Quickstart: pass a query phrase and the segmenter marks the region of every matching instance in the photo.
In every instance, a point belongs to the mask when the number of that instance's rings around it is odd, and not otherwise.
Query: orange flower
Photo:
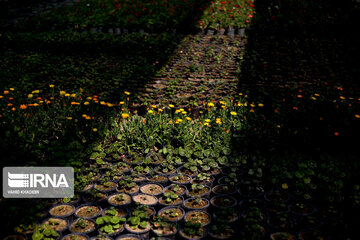
[[[357,118],[360,118],[360,115],[359,114],[355,114],[356,119]]]
[[[335,136],[339,136],[341,134],[339,132],[335,132],[334,134]]]
[[[300,95],[297,95],[298,98],[302,98],[303,96],[299,94]]]
[[[24,104],[22,104],[21,106],[20,104],[20,109],[26,109],[28,107]]]
[[[9,93],[10,92],[6,90],[3,92],[5,95]]]
[[[294,110],[298,110],[298,107],[293,107]]]
[[[14,107],[10,110],[15,111],[17,109]]]
[[[8,103],[7,106],[9,106],[9,107],[13,105],[14,104]]]

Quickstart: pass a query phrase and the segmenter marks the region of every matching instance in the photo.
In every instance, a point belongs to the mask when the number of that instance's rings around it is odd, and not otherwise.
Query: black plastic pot
[[[49,227],[51,228],[59,233],[61,233],[61,234],[65,232],[67,230],[69,223],[69,221],[65,219],[59,218],[47,218],[49,219],[45,219],[42,223],[41,225],[47,224],[45,223],[52,219],[55,219],[64,223],[64,228],[60,229],[55,229],[57,228]],[[66,222],[63,222],[64,221]]]
[[[228,195],[217,195],[219,196],[215,196],[210,199],[210,203],[212,207],[216,208],[225,207],[230,208],[234,208],[237,204],[237,200],[235,198]],[[219,201],[222,199],[224,199],[223,204],[221,205],[219,205]]]
[[[79,240],[87,240],[90,238],[85,234],[80,234],[70,233],[72,234],[68,234],[64,236],[61,238],[62,240],[68,238],[66,237],[70,238],[67,240],[71,240],[75,238],[72,237],[77,237],[74,239]]]
[[[73,215],[75,211],[75,206],[71,204],[67,204],[61,203],[63,204],[57,204],[53,206],[49,209],[49,212],[48,212],[51,217],[58,218],[63,218],[69,220],[67,221],[72,221],[73,219]],[[73,210],[69,213],[64,215],[54,215],[54,212],[51,211],[55,209],[55,208],[59,208],[60,207],[69,207]]]
[[[199,213],[205,214],[209,217],[209,221],[207,223],[203,224],[201,224],[203,228],[204,227],[208,226],[211,222],[212,219],[210,214],[205,211],[199,210],[190,210],[192,211],[187,212],[184,217],[184,221],[187,222],[186,217],[191,214],[197,212],[201,212]]]
[[[182,216],[174,220],[170,219],[167,218],[167,219],[169,222],[173,222],[174,223],[179,222],[183,219],[185,215],[185,211],[182,208],[174,206],[172,207],[171,205],[170,207],[166,207],[161,209],[158,213],[158,214],[161,218],[161,214],[165,211],[167,211],[173,209],[178,209],[182,212]]]
[[[182,205],[183,201],[184,203],[184,198],[182,196],[178,196],[181,201],[179,201],[176,203],[169,203],[163,202],[161,201],[167,198],[163,196],[164,197],[160,197],[159,200],[159,205],[163,207],[171,206],[175,207],[173,206],[178,206]]]
[[[72,222],[74,223],[69,224],[68,229],[71,233],[77,234],[81,233],[79,234],[85,234],[89,236],[95,231],[97,226],[94,220],[90,219],[84,219],[85,221],[92,222],[94,226],[94,228],[90,229],[89,229],[86,231],[80,232],[76,232],[71,229],[71,227],[72,225],[78,223],[76,222],[80,220],[81,219],[83,218],[79,218],[74,221]]]
[[[149,221],[148,223],[148,227],[145,229],[141,231],[136,231],[131,228],[128,224],[125,224],[125,229],[129,232],[133,234],[135,234],[139,236],[141,240],[149,240],[150,235],[151,225]],[[117,239],[119,239],[118,237]]]
[[[148,194],[154,196],[160,196],[163,192],[164,188],[161,184],[155,183],[146,183],[140,186],[140,192],[143,193]],[[145,190],[147,186],[148,188],[149,186],[153,186],[156,187],[157,190],[162,190],[157,193],[154,193],[148,192]]]
[[[102,212],[102,208],[98,205],[94,204],[83,204],[76,208],[74,212],[74,216],[78,218],[90,219],[94,219],[99,216],[100,216]],[[90,216],[92,217],[87,217],[81,216],[77,213],[82,209],[87,207],[91,207],[99,209],[98,210],[98,212],[94,215]]]
[[[202,202],[203,201],[206,201],[207,203],[206,205],[198,208],[189,206],[185,203],[195,200],[195,198],[188,198],[190,199],[186,199],[183,204],[183,207],[188,210],[202,210],[206,211],[210,205],[210,204],[209,200],[204,198],[200,198]]]
[[[127,208],[131,204],[132,200],[131,195],[124,193],[115,193],[107,197],[107,201],[111,206],[118,207],[123,207]],[[111,202],[111,199],[115,198],[117,195],[121,195],[126,196],[129,200],[126,202],[122,204],[117,204],[113,202]]]

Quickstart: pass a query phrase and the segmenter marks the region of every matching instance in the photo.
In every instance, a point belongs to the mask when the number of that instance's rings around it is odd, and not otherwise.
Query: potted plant
[[[200,173],[194,177],[193,178],[191,182],[191,184],[199,184],[206,185],[212,187],[212,186],[214,179],[210,174],[206,173]]]
[[[119,207],[120,206],[128,206],[131,202],[132,201],[131,196],[125,193],[117,193],[110,195],[107,200],[110,205],[113,206]]]
[[[196,176],[199,172],[197,166],[193,165],[192,165],[189,163],[185,163],[184,166],[181,167],[177,169],[177,173],[180,174],[184,174],[189,176],[192,177]]]
[[[124,162],[118,162],[120,163],[115,163],[117,164],[113,165],[114,171],[121,172],[123,174],[125,174],[131,171],[131,166],[128,164]]]
[[[155,216],[152,222],[152,229],[151,229],[154,234],[159,237],[165,237],[175,239],[175,235],[176,235],[178,231],[177,224],[175,223],[170,222],[160,218],[161,217]]]
[[[150,174],[149,178],[148,176],[148,181],[153,183],[157,183],[165,185],[168,181],[168,179],[167,175],[157,174]]]
[[[190,176],[185,174],[183,174],[179,173],[181,174],[176,174],[172,175],[169,177],[169,181],[176,184],[189,184],[191,181],[192,180]]]
[[[163,191],[163,187],[159,184],[153,183],[147,183],[149,184],[145,184],[140,187],[140,192],[151,195],[156,196],[161,195]]]
[[[185,222],[200,223],[202,227],[204,227],[210,224],[211,220],[210,214],[204,211],[200,210],[193,210],[186,213],[184,218]]]
[[[222,207],[228,207],[232,208],[236,206],[237,204],[237,203],[236,199],[230,196],[226,195],[220,195],[216,196],[215,195],[212,199],[211,197],[210,203],[213,207],[217,208]]]
[[[214,219],[221,219],[226,223],[233,223],[237,221],[239,219],[238,214],[234,208],[225,207],[221,207],[217,209],[216,209],[213,214]]]
[[[184,195],[187,189],[184,185],[172,184],[171,184],[164,189],[164,194],[169,192],[170,193],[174,193],[180,196]]]
[[[241,231],[244,237],[244,239],[265,239],[266,233],[266,228],[260,224],[251,220],[252,221],[247,222],[243,225],[242,226]]]
[[[273,214],[270,214],[268,220],[268,225],[273,229],[279,231],[290,231],[294,228],[295,224],[294,220],[290,214],[286,213],[277,213]]]
[[[263,186],[255,182],[247,181],[244,182],[239,184],[238,187],[238,191],[241,196],[247,198],[259,198],[264,194],[264,190]]]
[[[114,236],[120,234],[124,229],[124,224],[126,220],[126,218],[119,218],[116,211],[108,211],[107,215],[98,217],[96,220],[96,223],[99,227],[99,234],[103,234],[111,236]]]
[[[195,198],[191,198],[184,201],[183,205],[186,209],[191,210],[205,210],[209,207],[210,203],[208,199],[197,197]]]
[[[96,225],[94,221],[90,219],[78,218],[71,224],[70,224],[69,228],[70,232],[75,233],[86,233],[86,234],[90,233],[94,231],[96,227]]]
[[[75,216],[80,218],[89,219],[95,218],[100,215],[102,210],[100,206],[98,206],[90,204],[86,204],[78,207],[75,211]]]
[[[138,165],[142,163],[145,159],[146,158],[138,154],[134,154],[130,156],[129,156],[124,159],[125,162],[131,165]]]
[[[162,209],[161,209],[158,214],[160,218],[165,219],[171,222],[179,222],[183,218],[185,214],[184,210],[179,207],[166,207]]]
[[[134,202],[140,204],[149,206],[153,206],[157,204],[158,203],[158,199],[154,196],[148,194],[140,193],[132,196]]]
[[[60,239],[61,235],[57,231],[52,228],[49,227],[45,225],[43,225],[33,233],[32,238],[34,240],[48,239],[49,240],[56,240]]]
[[[109,193],[116,190],[117,186],[117,183],[112,181],[107,180],[103,179],[106,181],[99,181],[102,183],[95,184],[94,188],[99,191],[105,193]]]
[[[140,188],[139,187],[133,180],[131,177],[124,177],[123,179],[118,182],[118,186],[117,191],[120,192],[124,192],[128,194],[134,194],[138,192]]]
[[[208,231],[209,237],[210,235],[212,239],[228,239],[233,237],[235,233],[235,230],[230,226],[221,221],[216,221],[209,229],[209,233]]]
[[[183,203],[183,198],[175,193],[176,192],[170,191],[166,191],[168,192],[164,193],[164,196],[159,199],[159,203],[162,205],[169,206],[175,206],[179,205]]]
[[[69,197],[59,199],[58,203],[60,204],[64,203],[65,204],[70,204],[74,206],[74,207],[78,206],[81,200],[80,195],[76,193],[75,193],[73,197],[69,198]]]
[[[182,238],[190,240],[191,239],[196,240],[203,239],[206,237],[207,233],[206,229],[202,227],[200,223],[196,223],[186,222],[179,232],[179,233]]]
[[[271,202],[276,201],[285,203],[289,201],[290,197],[288,193],[284,191],[279,189],[274,189],[276,190],[272,190],[265,193],[264,197],[266,201]]]
[[[149,219],[154,216],[156,212],[154,208],[144,205],[140,205],[137,207],[132,211],[130,215],[132,216],[136,216],[140,214],[147,214],[147,215]],[[145,216],[144,217],[145,219]]]
[[[141,236],[134,234],[124,234],[126,235],[122,235],[116,238],[116,240],[142,240]]]
[[[89,239],[88,236],[87,236],[83,234],[69,234],[65,236],[61,239],[64,240],[87,240]]]
[[[159,174],[163,174],[170,175],[175,173],[176,172],[176,168],[173,165],[173,164],[166,162],[162,162],[161,164],[156,167],[155,167],[154,171]]]
[[[9,235],[4,238],[4,240],[27,240],[26,236],[24,235],[16,234],[14,235]],[[42,237],[43,239],[43,236],[39,236],[39,238],[36,238],[40,240]],[[48,238],[51,239],[55,239],[53,238]]]
[[[258,222],[262,222],[266,220],[266,213],[264,211],[260,210],[260,208],[255,206],[251,206],[249,209],[242,212],[241,216],[243,220],[250,219],[252,219]]]
[[[102,212],[102,216],[107,216],[105,215],[114,216],[114,215],[120,218],[125,217],[128,215],[128,210],[126,208],[122,207],[111,207],[104,209]]]
[[[190,190],[187,190],[186,195],[191,198],[198,197],[202,197],[206,198],[209,197],[211,189],[209,186],[206,186],[202,184],[192,184]]]
[[[45,220],[44,220],[42,224],[44,226],[45,224],[46,228],[52,229],[56,231],[61,233],[62,231],[66,230],[66,229],[68,225],[68,221],[64,219],[58,218],[49,218]]]
[[[147,212],[143,210],[139,210],[132,212],[132,216],[128,218],[126,223],[125,225],[125,229],[130,232],[136,234],[140,235],[143,239],[148,239],[149,237],[149,232],[151,228],[151,225],[149,221],[149,217]]]
[[[20,224],[20,225],[15,227],[14,230],[16,233],[25,235],[31,237],[31,236],[35,231],[35,230],[39,228],[39,225],[36,223],[32,223],[28,224]]]
[[[75,211],[75,207],[73,205],[69,204],[59,204],[54,206],[49,210],[49,214],[53,217],[57,217],[64,218],[70,217],[74,212]]]
[[[234,186],[226,184],[219,184],[221,185],[216,185],[216,186],[212,188],[212,192],[217,195],[234,195],[236,192],[236,188]]]
[[[301,215],[303,216],[310,215],[315,212],[315,208],[311,205],[307,203],[303,202],[293,202],[295,203],[291,204],[289,208],[291,212],[297,215]]]
[[[273,240],[296,240],[296,237],[292,234],[288,232],[275,232],[270,234],[270,239]]]
[[[321,233],[321,231],[313,229],[306,229],[301,231],[300,231],[298,235],[299,240],[324,240],[326,239],[324,235],[324,234]]]

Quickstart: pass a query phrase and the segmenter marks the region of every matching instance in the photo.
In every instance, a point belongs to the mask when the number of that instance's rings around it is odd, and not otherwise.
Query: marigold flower
[[[283,189],[288,189],[288,187],[287,183],[283,183],[282,186]]]
[[[170,104],[169,103],[169,107],[172,108],[174,107],[174,105]]]
[[[89,105],[89,102],[85,101],[87,102],[84,102],[84,105]]]
[[[241,96],[244,94],[242,93],[237,94],[240,96]]]
[[[185,111],[183,111],[182,114],[186,115],[188,113]]]
[[[10,110],[15,111],[17,109],[14,107]]]
[[[179,110],[174,111],[177,113],[178,113],[182,112]]]
[[[127,95],[130,95],[130,92],[125,91],[124,93]]]
[[[263,107],[265,105],[261,103],[258,104],[259,107]]]
[[[164,110],[159,108],[158,111],[160,112],[164,112],[162,111]]]
[[[12,103],[8,103],[7,106],[9,106],[9,107],[14,105]]]
[[[125,103],[122,101],[118,104],[123,105]]]
[[[86,120],[90,120],[91,118],[92,117],[88,116],[87,115]]]
[[[311,99],[315,101],[316,100],[318,99],[314,97],[311,97]]]
[[[298,98],[302,98],[303,96],[299,94],[300,95],[297,95]]]
[[[4,97],[0,95],[0,99],[2,99]]]
[[[33,106],[39,106],[39,104],[38,103],[34,103]]]
[[[171,124],[174,122],[171,120],[168,122]]]
[[[319,97],[320,95],[316,93],[315,92],[314,96]]]
[[[235,116],[237,115],[237,113],[233,111],[229,113],[232,115]]]
[[[93,128],[93,131],[96,132],[99,130],[97,128]]]
[[[335,136],[339,136],[341,134],[339,132],[335,132],[334,134]]]
[[[72,117],[67,117],[68,120],[72,120]]]
[[[14,91],[14,88],[10,88],[9,90]]]
[[[110,103],[107,103],[108,108],[109,107],[113,107],[114,105]]]
[[[204,126],[210,126],[210,125],[207,121],[206,123],[205,121]]]
[[[33,96],[33,94],[28,94],[28,98],[32,98]]]
[[[74,93],[69,96],[73,97],[76,97],[76,94]]]
[[[346,98],[342,96],[340,96],[340,99],[345,100]]]
[[[126,119],[127,118],[129,117],[129,114],[127,113],[122,113],[122,118]]]
[[[186,117],[186,120],[191,121],[191,118],[190,117]]]
[[[65,96],[68,97],[71,95],[68,93],[66,93]]]
[[[208,123],[211,122],[211,121],[212,120],[208,119],[203,120]]]
[[[221,103],[219,104],[226,105],[226,102],[222,100],[218,102]]]
[[[212,103],[208,103],[208,107],[213,107],[215,105]]]
[[[54,88],[56,86],[52,84],[48,86],[51,88]]]
[[[32,93],[34,94],[35,93],[39,93],[41,91],[37,90],[33,90]]]
[[[360,118],[360,115],[359,114],[355,114],[356,119],[357,118]]]
[[[255,105],[254,104],[250,104],[251,107],[255,107]]]
[[[153,112],[153,110],[149,110],[148,113],[152,114]]]
[[[152,108],[157,108],[157,106],[155,105],[151,105]]]
[[[85,114],[83,114],[82,117],[85,118],[88,116]]]
[[[249,112],[254,112],[254,110],[252,109],[250,109]]]
[[[10,92],[6,90],[2,92],[5,94],[5,95],[9,93]]]
[[[20,109],[26,109],[28,107],[24,104],[22,104],[21,106],[20,104]]]
[[[293,107],[294,110],[298,110],[298,107]]]
[[[60,91],[60,94],[61,96],[66,94],[66,92],[64,91]]]

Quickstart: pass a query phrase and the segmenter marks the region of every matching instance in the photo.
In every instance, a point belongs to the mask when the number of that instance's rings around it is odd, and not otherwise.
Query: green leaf
[[[120,222],[120,220],[117,216],[113,216],[113,218],[112,216],[110,222],[114,224],[116,224]]]
[[[295,176],[299,178],[303,178],[304,177],[304,173],[299,171],[296,171],[295,174]]]
[[[96,220],[96,224],[101,225],[105,222],[104,221],[103,217],[98,217]]]
[[[141,228],[145,229],[148,225],[149,224],[145,221],[144,221],[140,223],[139,226]]]
[[[307,177],[308,178],[305,178],[303,179],[304,183],[309,184],[311,181],[311,179]]]
[[[138,217],[131,217],[130,220],[131,225],[134,225],[132,226],[137,225],[138,225],[140,221],[140,218]]]

